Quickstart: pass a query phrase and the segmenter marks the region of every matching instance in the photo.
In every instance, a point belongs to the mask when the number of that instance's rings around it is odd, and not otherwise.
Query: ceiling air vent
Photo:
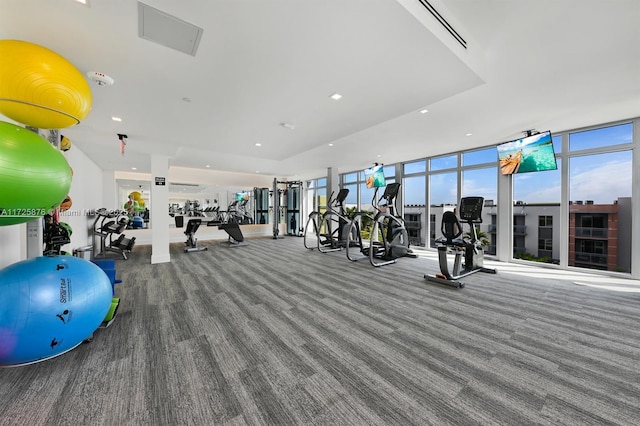
[[[440,14],[427,0],[418,0],[432,16],[449,32],[452,36],[463,48],[467,49],[467,43],[460,35]]]
[[[203,31],[203,29],[138,1],[139,27],[139,37],[182,52],[190,55],[195,56]]]

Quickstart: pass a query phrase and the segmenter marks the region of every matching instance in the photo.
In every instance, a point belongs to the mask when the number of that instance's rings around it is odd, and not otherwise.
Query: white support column
[[[170,258],[169,245],[170,241],[169,234],[169,227],[170,217],[168,213],[169,197],[169,187],[168,176],[169,172],[168,161],[168,156],[156,154],[152,154],[151,159],[151,201],[150,218],[152,246],[151,263],[153,264],[170,262]]]
[[[570,187],[569,176],[569,137],[568,133],[563,133],[562,140],[562,146],[560,158],[561,160],[561,197],[560,208],[559,225],[553,224],[554,227],[559,226],[560,232],[559,236],[560,258],[559,260],[561,269],[567,269],[569,261],[569,235],[570,209],[569,204],[570,200],[569,185]]]
[[[35,219],[26,223],[26,227],[27,233],[26,237],[27,257],[29,259],[41,256],[43,255],[43,235],[44,231],[43,224],[43,217],[39,217]]]
[[[404,185],[402,185],[400,190],[396,199],[396,203],[398,208],[397,215],[404,219],[405,209],[404,204],[405,206],[404,199],[405,199],[404,194]],[[402,163],[396,163],[394,168],[395,168],[394,174],[396,182],[403,184],[403,170]]]
[[[635,279],[640,279],[640,167],[637,166],[640,165],[640,119],[635,119],[633,127],[633,141],[634,141],[632,157],[632,196],[631,200],[632,204],[631,243],[631,276]]]
[[[497,233],[497,240],[496,255],[498,260],[506,262],[511,260],[513,252],[513,213],[512,208],[513,204],[512,175],[501,175],[498,167],[498,182],[497,221],[496,225]]]
[[[339,190],[339,175],[338,170],[330,166],[327,170],[327,203],[329,199],[329,197],[333,191],[337,194]]]

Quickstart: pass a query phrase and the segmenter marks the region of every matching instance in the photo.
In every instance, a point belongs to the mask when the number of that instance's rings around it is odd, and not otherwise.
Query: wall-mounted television
[[[385,178],[383,170],[383,165],[376,165],[372,167],[364,170],[365,180],[366,185],[369,189],[373,188],[377,188],[386,186]]]
[[[544,171],[557,169],[557,165],[550,131],[546,131],[519,139],[497,145],[497,150],[501,173],[504,175],[522,173]]]
[[[240,192],[236,193],[236,201],[241,202],[249,200],[250,196],[250,193],[248,192]]]

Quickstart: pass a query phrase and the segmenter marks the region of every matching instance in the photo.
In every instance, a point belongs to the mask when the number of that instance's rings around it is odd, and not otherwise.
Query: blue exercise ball
[[[112,288],[109,277],[100,267],[89,261],[80,258],[68,256],[43,256],[15,263],[0,271],[0,366],[18,366],[42,361],[62,354],[74,348],[91,336],[104,320],[110,308],[112,299]]]
[[[138,216],[134,216],[132,219],[132,228],[137,229],[144,228],[144,222],[143,218]]]

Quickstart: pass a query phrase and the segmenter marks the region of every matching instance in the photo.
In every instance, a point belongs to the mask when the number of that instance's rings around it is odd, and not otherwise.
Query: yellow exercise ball
[[[64,212],[70,209],[72,205],[72,200],[70,196],[68,194],[59,206],[59,208],[60,212]]]
[[[141,193],[137,191],[134,191],[129,194],[129,197],[136,201],[138,201],[141,199],[142,195]]]
[[[61,137],[60,144],[60,150],[64,151],[68,151],[71,147],[72,145],[71,140],[67,137],[62,135]]]
[[[28,42],[16,40],[0,40],[0,102],[0,113],[20,123],[37,128],[50,129],[61,129],[77,124],[87,116],[91,109],[92,99],[90,87],[82,74],[74,65],[58,54],[44,47]]]

